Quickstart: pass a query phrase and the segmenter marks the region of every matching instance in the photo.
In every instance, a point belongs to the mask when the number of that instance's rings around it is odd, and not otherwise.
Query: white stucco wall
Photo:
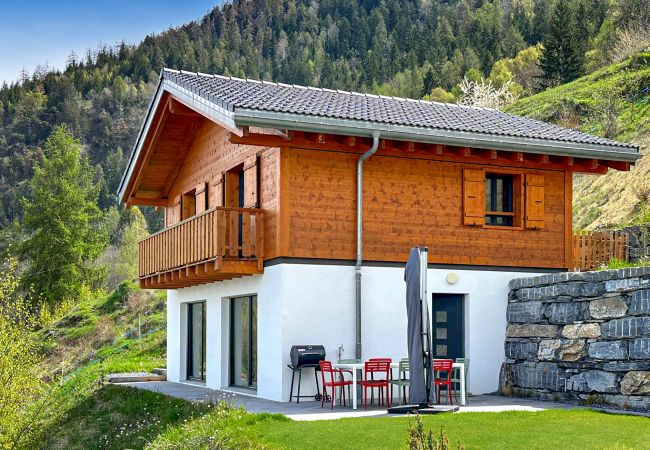
[[[168,377],[172,382],[185,379],[185,328],[183,318],[185,302],[206,300],[207,318],[207,387],[220,388],[228,386],[228,325],[229,309],[227,299],[241,295],[258,294],[258,396],[288,402],[291,377],[291,371],[285,367],[289,362],[289,348],[295,344],[323,344],[330,360],[337,360],[339,346],[344,345],[343,358],[354,358],[355,341],[354,267],[337,265],[279,264],[265,268],[263,275],[171,291],[168,296]],[[510,279],[528,275],[522,272],[428,269],[429,298],[434,293],[464,294],[465,354],[470,360],[470,391],[475,394],[497,391],[499,371],[504,358],[503,347],[506,326],[507,284]],[[405,284],[403,280],[403,268],[365,266],[362,272],[362,326],[363,358],[387,356],[396,360],[407,356],[406,337]],[[314,391],[313,374],[309,369],[303,376],[303,395]],[[455,272],[459,280],[453,286],[445,280],[449,272]]]

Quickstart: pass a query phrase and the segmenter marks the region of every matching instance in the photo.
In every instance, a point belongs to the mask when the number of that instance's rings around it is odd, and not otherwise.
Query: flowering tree
[[[36,343],[30,332],[36,325],[37,319],[26,301],[17,295],[19,280],[16,274],[17,261],[11,259],[0,265],[0,349],[0,419],[0,448],[11,448],[22,447],[21,443],[31,434],[35,418],[34,401],[39,398],[46,386],[39,375],[37,367],[40,360]]]
[[[458,86],[461,92],[459,103],[468,106],[500,109],[506,105],[511,103],[517,99],[517,95],[513,94],[511,89],[512,81],[510,80],[506,81],[501,87],[497,88],[493,85],[491,81],[487,81],[483,78],[478,81],[472,81],[465,77]]]

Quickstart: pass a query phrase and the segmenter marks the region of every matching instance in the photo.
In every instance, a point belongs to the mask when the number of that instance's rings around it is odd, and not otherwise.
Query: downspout
[[[356,338],[355,359],[361,359],[362,350],[361,335],[361,276],[362,254],[362,246],[363,232],[362,228],[363,220],[362,204],[363,194],[363,186],[362,182],[363,172],[363,162],[375,153],[378,150],[380,133],[374,131],[372,135],[373,141],[372,147],[360,156],[357,163],[357,241],[356,254],[355,277],[356,321]]]

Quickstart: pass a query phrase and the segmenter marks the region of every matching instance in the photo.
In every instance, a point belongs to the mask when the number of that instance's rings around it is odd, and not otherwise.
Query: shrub
[[[16,294],[19,280],[16,274],[17,262],[9,259],[0,269],[0,349],[0,420],[0,448],[19,448],[26,447],[31,435],[36,431],[38,421],[44,412],[43,408],[35,407],[35,403],[44,397],[47,387],[43,376],[38,369],[40,358],[37,341],[32,338],[30,331],[38,326],[37,315],[32,311],[30,303]]]
[[[449,439],[445,432],[443,427],[441,427],[439,435],[435,437],[430,429],[425,433],[422,420],[419,414],[416,414],[414,421],[409,420],[409,433],[408,442],[409,450],[450,450],[451,448]],[[464,445],[459,441],[456,447],[458,450],[465,449]]]

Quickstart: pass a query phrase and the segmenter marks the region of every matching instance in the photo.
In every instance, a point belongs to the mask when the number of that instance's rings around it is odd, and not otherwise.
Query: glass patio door
[[[233,386],[249,388],[256,388],[257,382],[257,306],[257,300],[256,296],[232,298],[230,307],[231,315],[230,363],[230,384]]]
[[[206,353],[205,349],[206,335],[206,306],[205,302],[189,303],[187,315],[188,321],[188,330],[187,369],[187,378],[193,380],[205,380],[206,368]]]

